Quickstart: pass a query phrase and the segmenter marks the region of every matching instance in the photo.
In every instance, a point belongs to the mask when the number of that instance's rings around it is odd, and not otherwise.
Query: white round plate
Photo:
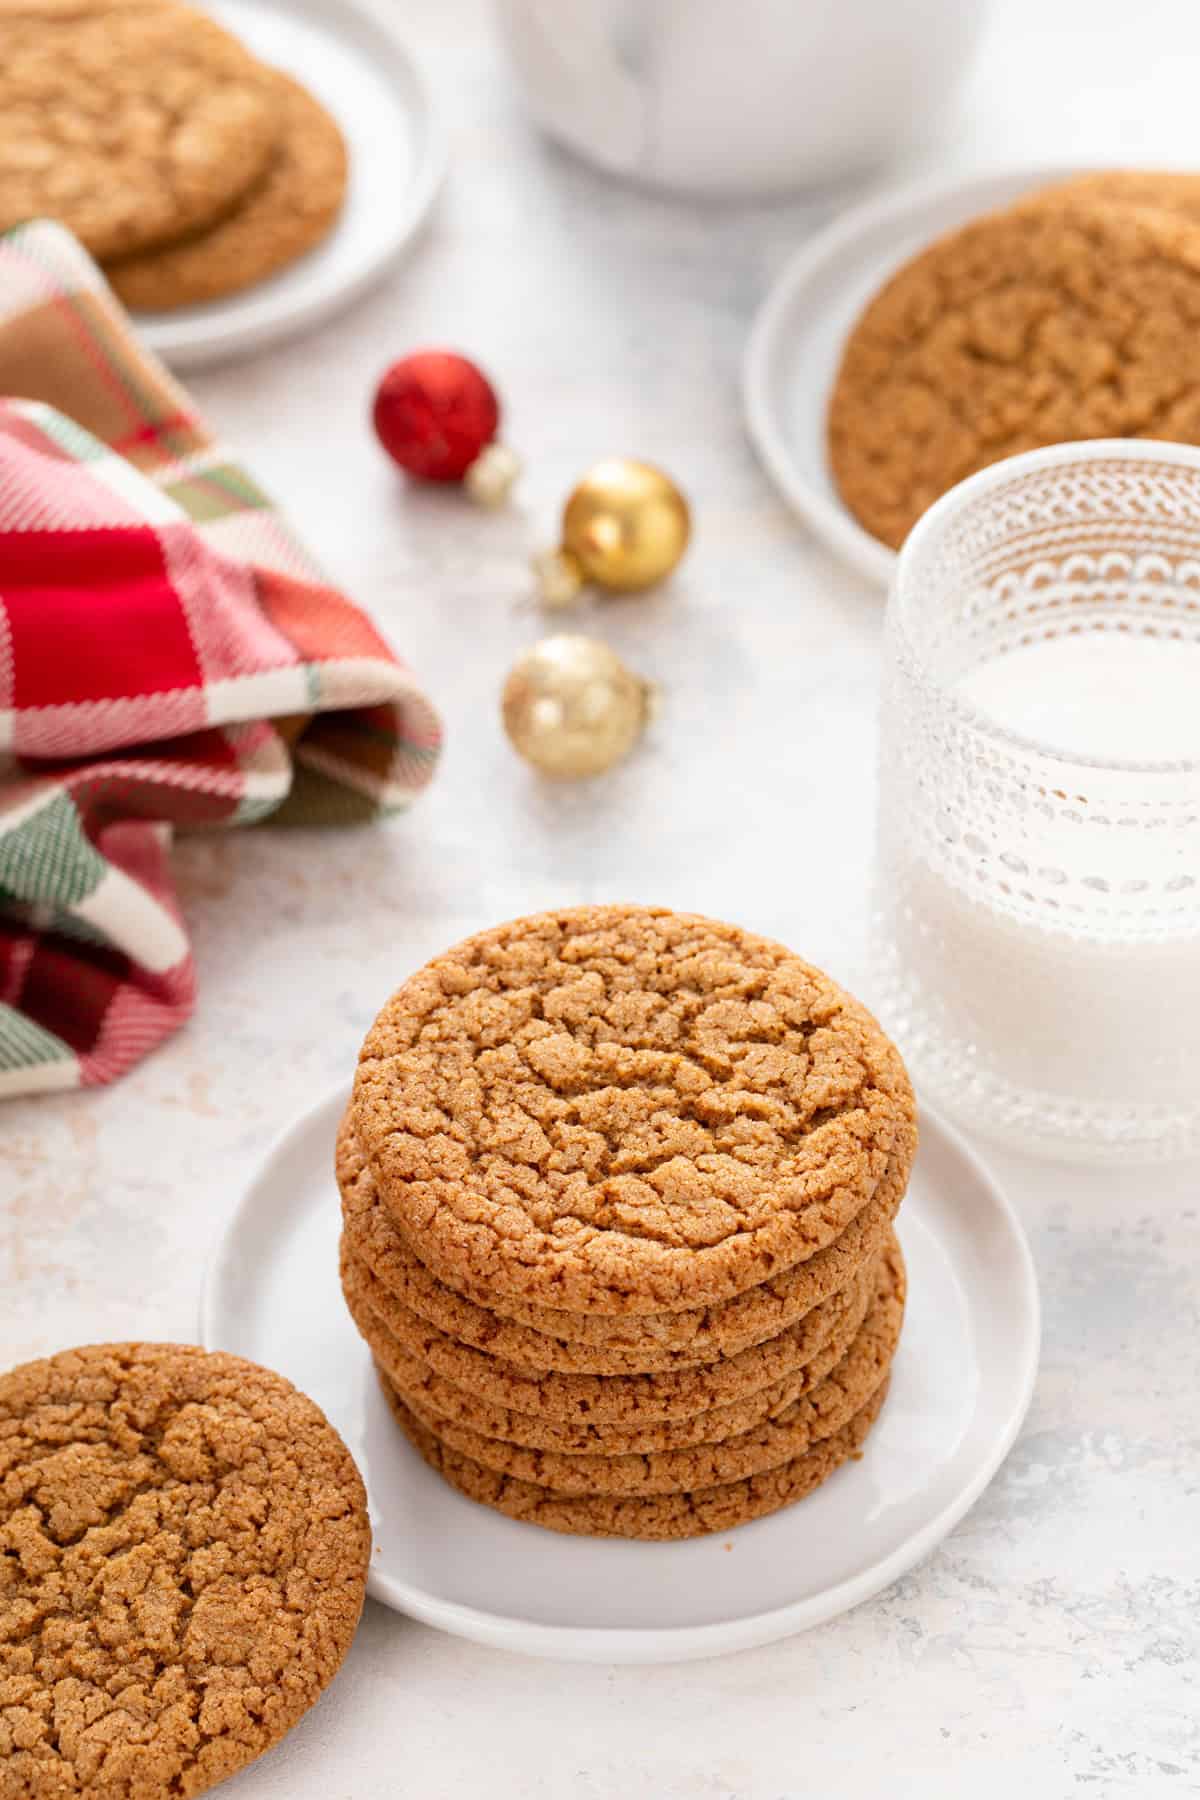
[[[319,1403],[345,1438],[365,1475],[375,1536],[369,1591],[378,1599],[430,1624],[490,1645],[562,1659],[616,1663],[683,1661],[767,1643],[828,1619],[878,1592],[926,1555],[976,1500],[1013,1442],[1031,1397],[1038,1357],[1039,1311],[1034,1266],[1017,1217],[985,1168],[956,1135],[925,1112],[923,1142],[899,1227],[909,1270],[909,1309],[889,1396],[861,1457],[796,1506],[721,1536],[664,1544],[567,1537],[508,1519],[459,1495],[426,1467],[395,1426],[341,1297],[336,1266],[340,1208],[332,1171],[335,1132],[347,1095],[341,1090],[296,1123],[271,1151],[235,1212],[208,1273],[202,1315],[202,1341],[280,1370]]]
[[[868,301],[902,264],[939,236],[978,215],[1010,204],[1022,194],[1084,171],[1064,166],[982,174],[956,182],[910,186],[850,210],[806,243],[789,262],[757,315],[747,348],[743,372],[743,398],[749,433],[769,473],[796,511],[833,551],[871,581],[887,586],[895,567],[895,553],[862,528],[840,499],[826,459],[826,418],[829,398],[846,339]]]
[[[350,0],[211,0],[207,8],[259,58],[299,78],[334,115],[345,136],[349,153],[349,181],[344,207],[331,234],[293,266],[229,298],[167,312],[135,314],[139,336],[176,369],[195,368],[274,343],[319,323],[362,293],[388,270],[424,221],[441,179],[445,158],[443,138],[422,76],[396,36]]]

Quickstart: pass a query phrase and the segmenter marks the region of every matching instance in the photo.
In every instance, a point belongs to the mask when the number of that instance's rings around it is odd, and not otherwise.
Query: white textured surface
[[[189,841],[177,861],[199,961],[202,1002],[193,1026],[130,1078],[105,1092],[6,1105],[0,1115],[0,1362],[103,1336],[194,1336],[201,1261],[262,1141],[346,1071],[376,1003],[412,964],[465,929],[540,905],[597,897],[656,899],[727,915],[781,935],[853,982],[860,968],[879,600],[801,537],[744,446],[737,410],[737,363],[755,303],[818,210],[798,204],[738,212],[677,205],[609,184],[537,145],[515,115],[478,6],[468,0],[410,0],[396,7],[448,110],[455,161],[444,202],[416,256],[388,287],[316,338],[197,382],[199,399],[296,516],[334,573],[370,604],[433,687],[449,725],[445,766],[423,805],[389,828],[320,837],[257,832]],[[1046,1339],[1040,1388],[1022,1441],[989,1493],[933,1560],[876,1602],[793,1642],[704,1665],[619,1672],[525,1661],[474,1648],[372,1607],[337,1687],[281,1749],[224,1791],[243,1800],[474,1800],[643,1800],[871,1800],[898,1792],[944,1800],[1200,1792],[1196,1665],[1200,1578],[1200,1196],[1196,1169],[1139,1175],[1055,1170],[996,1156],[1031,1231],[1044,1288]],[[528,547],[549,534],[564,490],[593,456],[624,449],[664,461],[694,496],[699,526],[694,552],[672,591],[583,614],[669,692],[664,717],[642,754],[605,784],[567,791],[541,789],[507,751],[495,708],[504,667],[539,624],[519,609]],[[1019,158],[1200,159],[1195,100],[1200,11],[1183,0],[1005,0],[963,107],[896,177]],[[451,496],[408,497],[377,455],[363,422],[373,378],[394,353],[438,338],[471,349],[491,366],[509,401],[508,435],[529,461],[521,511],[480,516]]]

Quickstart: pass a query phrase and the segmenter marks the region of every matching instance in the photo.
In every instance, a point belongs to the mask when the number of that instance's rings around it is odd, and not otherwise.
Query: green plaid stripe
[[[171,458],[192,453],[201,441],[188,399],[161,367],[149,364],[132,340],[126,322],[107,290],[60,291],[58,306],[70,313],[78,335],[90,344],[94,360],[102,365],[111,385],[126,395],[134,417],[144,426],[152,429],[162,454]]]
[[[85,835],[74,803],[67,794],[60,792],[47,796],[46,802],[8,831],[0,813],[0,886],[18,898],[64,907],[76,906],[98,886],[108,866]]]
[[[195,523],[202,524],[236,513],[252,510],[269,510],[272,502],[240,467],[230,462],[220,462],[176,480],[162,483],[163,489]]]
[[[74,1052],[65,1042],[7,1004],[0,1002],[0,1071],[31,1067],[74,1059]]]

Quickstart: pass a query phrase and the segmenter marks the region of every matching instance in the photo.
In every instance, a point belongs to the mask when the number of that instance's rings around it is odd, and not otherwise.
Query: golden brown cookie
[[[85,0],[49,8],[15,0],[0,12],[0,230],[38,215],[59,219],[97,256],[117,256],[204,226],[228,209],[261,173],[276,143],[278,111],[274,78],[209,17],[172,0]]]
[[[804,1498],[847,1461],[857,1457],[886,1397],[886,1379],[857,1415],[842,1428],[790,1462],[733,1483],[687,1493],[638,1498],[572,1497],[487,1469],[440,1441],[417,1420],[383,1378],[383,1390],[398,1424],[426,1462],[464,1495],[518,1520],[571,1534],[654,1540],[685,1539],[734,1528]]]
[[[219,298],[248,287],[298,260],[328,234],[340,211],[346,187],[347,163],[344,139],[334,119],[304,87],[282,74],[275,74],[281,120],[279,140],[263,174],[224,217],[201,232],[108,264],[105,273],[118,298],[134,310],[166,310]]]
[[[598,1374],[643,1373],[714,1361],[778,1334],[839,1290],[882,1247],[906,1187],[916,1142],[915,1125],[906,1126],[874,1197],[825,1250],[742,1295],[707,1308],[660,1314],[590,1316],[508,1301],[504,1314],[494,1309],[477,1283],[473,1298],[450,1289],[426,1268],[393,1224],[379,1199],[347,1112],[342,1121],[337,1144],[337,1175],[342,1197],[345,1240],[352,1256],[408,1307],[452,1338],[527,1368]]]
[[[1075,202],[1110,204],[1167,210],[1200,222],[1200,174],[1177,171],[1159,171],[1143,169],[1115,169],[1084,174],[1037,190],[1017,204],[1022,206],[1047,204],[1058,208]]]
[[[781,1411],[719,1441],[638,1453],[622,1453],[606,1445],[602,1453],[578,1455],[521,1447],[424,1410],[406,1393],[401,1398],[421,1424],[441,1441],[482,1466],[561,1494],[580,1497],[673,1494],[735,1482],[792,1461],[854,1418],[887,1375],[899,1337],[904,1305],[904,1271],[898,1248],[882,1257],[873,1301],[862,1326],[840,1359],[821,1356],[822,1378]]]
[[[389,1295],[386,1327],[403,1352],[477,1398],[512,1411],[561,1421],[640,1428],[664,1420],[678,1420],[733,1403],[782,1381],[804,1367],[806,1352],[811,1355],[810,1335],[804,1318],[774,1338],[719,1361],[649,1375],[579,1375],[527,1370],[449,1338]],[[371,1328],[373,1315],[363,1314],[366,1293],[380,1294],[359,1265],[342,1262],[343,1291],[352,1314]]]
[[[369,1282],[357,1290],[352,1308],[357,1326],[395,1390],[422,1420],[435,1426],[438,1418],[450,1420],[480,1434],[534,1450],[553,1450],[568,1454],[633,1454],[719,1442],[779,1413],[826,1378],[846,1354],[861,1327],[875,1287],[873,1266],[856,1279],[845,1296],[833,1296],[826,1306],[839,1302],[836,1320],[801,1363],[780,1380],[726,1404],[682,1417],[626,1426],[607,1422],[592,1425],[587,1414],[566,1420],[501,1407],[457,1386],[424,1362],[405,1351],[387,1325],[386,1316],[371,1306]]]
[[[363,1045],[352,1100],[353,1123],[382,1202],[423,1262],[446,1284],[480,1283],[497,1299],[607,1315],[682,1310],[727,1300],[828,1247],[872,1198],[914,1109],[911,1089],[896,1051],[869,1014],[832,981],[780,946],[725,924],[659,909],[607,905],[525,918],[470,938],[414,975],[383,1009]]]
[[[1200,226],[1168,210],[1066,198],[1057,204],[1044,199],[979,219],[935,243],[898,272],[869,305],[849,337],[833,393],[828,422],[829,459],[841,496],[864,527],[884,542],[898,547],[924,509],[962,478],[1011,454],[1058,442],[1121,435],[1200,443]]]
[[[139,1800],[152,1795],[197,1795],[259,1756],[292,1727],[334,1677],[354,1634],[364,1598],[370,1539],[364,1488],[349,1452],[316,1406],[281,1377],[236,1357],[170,1344],[108,1344],[71,1350],[0,1375],[0,1800]]]

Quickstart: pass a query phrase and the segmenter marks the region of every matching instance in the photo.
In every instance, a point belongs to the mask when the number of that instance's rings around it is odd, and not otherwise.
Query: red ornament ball
[[[433,482],[457,482],[496,435],[500,420],[500,405],[490,382],[470,360],[453,352],[429,350],[412,354],[394,363],[381,379],[374,399],[373,420],[377,437],[393,460],[412,477]]]

